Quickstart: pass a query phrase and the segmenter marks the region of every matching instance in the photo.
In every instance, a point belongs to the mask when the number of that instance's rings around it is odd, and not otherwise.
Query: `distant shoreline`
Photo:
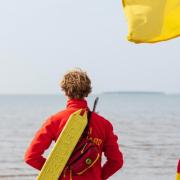
[[[166,93],[162,92],[160,92],[156,91],[158,92],[154,91],[106,91],[108,92],[103,92],[103,94],[129,94],[127,95],[132,94],[138,94],[142,95],[141,94],[149,95],[153,94],[151,95],[166,95]]]

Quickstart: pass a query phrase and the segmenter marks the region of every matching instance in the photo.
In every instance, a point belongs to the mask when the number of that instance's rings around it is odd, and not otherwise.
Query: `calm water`
[[[119,137],[119,143],[125,157],[125,164],[122,170],[115,174],[111,179],[116,180],[174,180],[177,162],[177,160],[180,156],[180,96],[176,95],[134,94],[105,94],[100,96],[100,100],[97,109],[100,114],[104,116],[112,122],[115,131]],[[34,134],[46,118],[52,114],[64,108],[66,103],[64,98],[60,96],[0,96],[0,175],[0,179],[5,180],[34,180],[37,172],[23,162],[23,155]],[[92,107],[94,97],[93,96],[89,98],[89,106]]]

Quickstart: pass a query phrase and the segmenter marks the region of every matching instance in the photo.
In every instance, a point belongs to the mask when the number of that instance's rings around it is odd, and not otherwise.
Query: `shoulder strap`
[[[91,118],[92,112],[95,112],[96,108],[99,98],[97,96],[94,102],[93,109],[93,111],[88,111],[87,114],[87,121],[88,119],[87,125],[83,133],[83,137],[87,137],[88,136],[89,124]]]

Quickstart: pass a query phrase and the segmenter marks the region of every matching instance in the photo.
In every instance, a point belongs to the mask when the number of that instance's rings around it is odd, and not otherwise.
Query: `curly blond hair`
[[[65,92],[66,96],[67,96],[72,99],[83,99],[83,98],[88,96],[92,89],[91,85],[91,81],[86,72],[81,70],[80,68],[77,68],[67,72],[64,76],[61,82],[60,83],[61,89]]]

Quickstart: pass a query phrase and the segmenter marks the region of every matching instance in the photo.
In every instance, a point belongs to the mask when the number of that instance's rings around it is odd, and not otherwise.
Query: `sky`
[[[82,0],[33,0],[29,1],[19,0],[8,0],[4,1],[0,1],[0,94],[57,94],[60,92],[59,81],[66,71],[75,67],[79,67],[88,72],[91,79],[94,93],[98,93],[108,91],[161,91],[169,93],[180,93],[180,38],[156,44],[141,44],[137,45],[126,40],[127,32],[127,25],[123,11],[121,1],[97,0],[86,1]]]

